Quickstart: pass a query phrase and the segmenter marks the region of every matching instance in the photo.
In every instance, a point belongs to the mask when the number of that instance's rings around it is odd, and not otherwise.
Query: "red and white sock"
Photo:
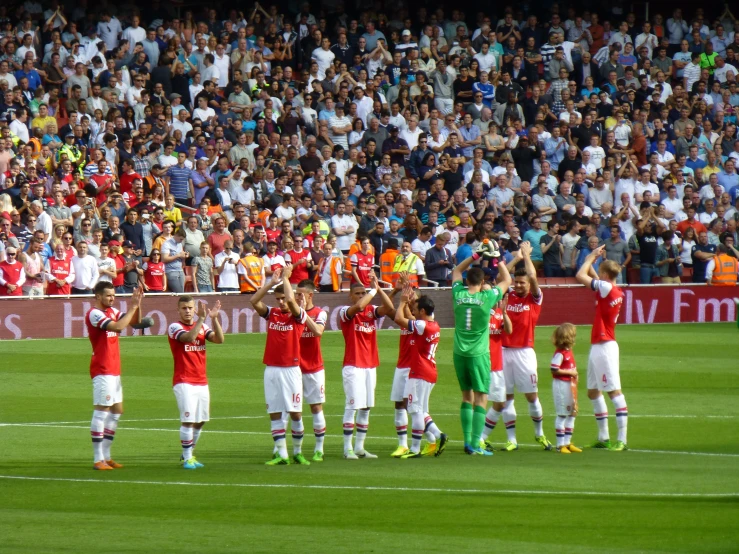
[[[370,411],[369,409],[359,410],[357,415],[356,430],[356,436],[355,451],[360,453],[364,451],[364,444],[368,430]]]
[[[494,430],[502,414],[502,412],[495,411],[491,406],[488,411],[486,415],[485,425],[481,437],[482,440],[486,440],[489,436]]]
[[[574,416],[568,416],[565,421],[565,445],[570,445],[571,443],[573,432],[574,432],[575,418]]]
[[[530,416],[534,425],[535,432],[535,436],[539,437],[543,435],[543,410],[538,398],[538,396],[534,402],[529,402],[529,410]]]
[[[357,410],[351,409],[345,409],[345,412],[343,420],[344,449],[345,454],[346,453],[352,450],[352,442],[355,424],[355,418]]]
[[[515,408],[514,400],[507,400],[504,409],[502,413],[503,419],[506,429],[507,440],[513,443],[517,443],[516,436],[516,418],[517,416]]]
[[[606,441],[610,439],[608,424],[608,411],[604,396],[600,395],[596,398],[591,400],[598,429],[598,441]]]
[[[324,442],[326,430],[326,426],[325,417],[323,411],[321,411],[312,415],[313,419],[313,428],[316,441],[315,447],[315,451],[319,452],[323,452],[324,446]]]
[[[408,423],[408,414],[406,410],[402,408],[400,409],[395,409],[395,426],[398,439],[398,446],[404,448],[408,447],[407,429]]]
[[[292,439],[293,445],[294,455],[300,454],[302,451],[302,444],[304,436],[304,426],[303,422],[301,417],[301,419],[292,421]]]
[[[556,447],[561,447],[566,444],[565,437],[565,423],[566,417],[557,415],[555,421],[556,443]]]
[[[416,453],[420,453],[422,439],[424,432],[424,414],[420,412],[412,413],[411,421],[412,423],[412,431],[411,452]]]
[[[105,422],[108,414],[106,411],[94,410],[93,413],[90,429],[94,455],[94,463],[105,461],[103,446]]]
[[[193,446],[193,427],[180,426],[180,438],[182,449],[183,449],[182,454],[184,460],[186,461],[192,458]]]
[[[423,413],[424,421],[424,426],[425,434],[427,439],[430,444],[435,444],[437,440],[439,440],[441,435],[441,431],[428,413]]]
[[[623,394],[611,399],[615,409],[616,415],[616,420],[618,432],[617,436],[617,440],[626,444],[628,419],[628,410],[625,398]]]
[[[277,420],[271,420],[271,430],[276,450],[279,456],[284,459],[288,457],[286,442],[286,431],[282,418]]]
[[[111,459],[111,449],[121,414],[116,414],[108,412],[104,427],[103,443],[103,456],[106,461]]]

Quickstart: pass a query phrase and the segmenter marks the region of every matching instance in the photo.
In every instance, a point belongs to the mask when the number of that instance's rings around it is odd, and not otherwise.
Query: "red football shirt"
[[[541,310],[543,295],[541,291],[539,296],[535,297],[530,293],[525,297],[518,296],[512,289],[508,296],[508,301],[506,312],[512,324],[512,330],[511,334],[504,334],[503,339],[503,347],[510,348],[533,348],[534,344],[534,335],[535,329]]]
[[[267,321],[267,338],[263,360],[264,365],[279,367],[298,367],[300,363],[300,338],[304,330],[307,314],[301,309],[298,317],[293,316],[291,312],[283,312],[278,308],[270,307],[265,317]]]
[[[171,324],[168,329],[169,344],[174,360],[174,367],[173,386],[182,383],[193,385],[207,385],[206,364],[206,338],[214,331],[204,323],[194,341],[185,343],[179,341],[180,336],[190,331],[196,323],[188,324],[177,322]]]
[[[94,307],[88,311],[85,317],[85,322],[88,335],[93,350],[90,365],[90,372],[91,378],[101,375],[109,375],[116,376],[120,375],[120,359],[118,333],[105,330],[109,324],[120,319],[122,314],[115,308],[110,307],[103,310]]]
[[[351,265],[355,269],[360,281],[365,287],[369,287],[370,278],[370,274],[373,270],[374,258],[373,254],[364,254],[360,251],[353,253],[350,259]],[[352,276],[352,283],[357,282]]]
[[[164,263],[162,262],[155,263],[151,262],[147,262],[147,266],[145,270],[144,279],[146,286],[148,286],[150,290],[155,292],[164,290]]]
[[[421,379],[430,383],[436,383],[437,379],[437,371],[435,357],[436,351],[438,347],[440,335],[440,328],[437,322],[433,321],[415,320],[409,320],[409,328],[416,336],[416,345],[415,352],[410,369],[409,378]]]
[[[310,259],[310,253],[308,249],[303,249],[299,252],[292,250],[285,253],[285,261],[293,264],[293,271],[289,280],[291,284],[297,284],[301,281],[309,278],[309,273],[307,265],[307,262],[299,265],[294,265],[299,261],[303,259]]]
[[[415,334],[410,330],[401,328],[398,361],[396,367],[399,368],[410,368],[415,350]]]
[[[596,306],[595,319],[591,333],[591,344],[597,344],[609,341],[615,341],[615,328],[623,302],[623,293],[619,287],[613,285],[609,282],[601,280],[593,280],[591,284],[592,289],[596,292]]]
[[[315,373],[324,369],[324,364],[321,351],[320,344],[321,337],[317,336],[306,326],[300,338],[300,367],[302,373]],[[314,306],[306,312],[309,317],[315,321],[318,325],[325,326],[327,319],[327,313],[317,306]]]
[[[489,340],[491,367],[491,371],[503,371],[502,348],[504,329],[504,320],[501,308],[494,308],[491,312],[489,327]]]
[[[71,270],[71,257],[68,257],[63,260],[57,259],[55,255],[48,259],[50,273],[55,278],[63,281],[70,276]],[[53,280],[48,282],[46,294],[49,295],[69,295],[71,292],[71,285],[66,282],[60,287]]]
[[[11,264],[6,261],[0,263],[0,271],[3,275],[3,277],[7,284],[16,285],[20,280],[22,273],[25,269],[23,264],[16,262]],[[22,287],[18,286],[13,292],[9,291],[6,285],[0,287],[0,296],[22,296],[23,292]]]
[[[347,316],[350,306],[345,306],[340,309],[341,328],[345,342],[345,352],[342,366],[352,366],[360,368],[375,368],[379,366],[379,361],[376,337],[376,321],[379,317],[378,312],[379,308],[369,304],[363,311],[352,317]]]
[[[550,367],[552,371],[565,370],[576,370],[576,365],[574,356],[571,350],[557,349],[551,361]],[[552,376],[556,379],[569,382],[572,378],[568,376]]]

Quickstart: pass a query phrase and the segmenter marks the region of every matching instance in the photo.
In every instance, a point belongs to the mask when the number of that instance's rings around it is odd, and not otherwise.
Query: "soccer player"
[[[599,266],[597,278],[593,278],[592,264],[602,254],[604,246],[597,248],[587,256],[576,277],[579,282],[596,292],[596,308],[595,319],[591,333],[591,347],[588,360],[587,379],[588,396],[592,402],[598,428],[598,440],[594,443],[593,448],[605,448],[615,451],[627,450],[627,431],[628,411],[626,402],[621,389],[619,366],[619,348],[615,338],[615,328],[623,302],[624,294],[616,284],[616,280],[620,273],[620,268],[616,262],[606,260]],[[609,433],[607,408],[602,392],[608,393],[616,412],[616,419],[618,431],[617,441],[611,445]]]
[[[91,424],[91,433],[94,455],[94,470],[110,470],[124,467],[111,458],[111,449],[119,420],[123,412],[123,400],[120,370],[119,334],[127,327],[141,321],[141,304],[144,292],[139,288],[134,289],[130,302],[130,310],[124,314],[114,307],[115,297],[115,289],[111,283],[101,281],[94,287],[95,305],[86,314],[85,323],[93,351],[90,366],[90,371],[93,387],[93,414]]]
[[[565,454],[583,452],[580,448],[571,443],[577,411],[577,401],[576,390],[578,378],[578,374],[572,349],[576,338],[576,327],[569,323],[564,323],[556,328],[551,338],[556,350],[550,365],[553,378],[552,388],[556,417],[555,423],[557,452]]]
[[[447,435],[441,432],[429,414],[429,398],[437,380],[437,372],[435,356],[440,336],[440,327],[434,319],[434,302],[426,296],[416,299],[416,292],[407,284],[401,299],[401,303],[395,314],[395,321],[401,328],[410,331],[416,339],[412,351],[411,365],[404,395],[408,402],[408,411],[412,418],[412,442],[410,451],[400,457],[403,459],[416,458],[433,455],[437,457],[443,453],[448,440]],[[421,444],[424,432],[428,441],[426,448],[421,453]],[[406,315],[406,309],[412,309],[413,314],[409,319]]]
[[[323,407],[325,400],[325,372],[320,343],[327,319],[327,313],[319,307],[313,304],[313,296],[316,290],[315,283],[309,279],[299,281],[295,296],[300,307],[304,309],[307,315],[306,324],[300,339],[300,367],[302,375],[303,393],[303,400],[309,404],[313,421],[313,428],[316,441],[312,462],[323,462],[324,442],[326,430],[326,425]]]
[[[503,336],[503,364],[507,394],[503,416],[507,434],[507,443],[503,446],[504,451],[518,450],[515,425],[516,415],[514,400],[514,389],[523,392],[529,404],[529,414],[534,424],[535,440],[546,450],[553,450],[543,431],[543,411],[538,396],[537,358],[534,348],[534,333],[541,309],[543,296],[536,277],[536,271],[531,258],[532,248],[529,242],[522,242],[520,248],[511,264],[517,263],[523,258],[524,268],[515,271],[513,287],[508,296],[506,312],[512,323],[512,333]]]
[[[173,389],[180,414],[180,439],[182,450],[183,469],[193,470],[204,466],[194,457],[194,450],[205,422],[209,421],[210,396],[206,371],[206,340],[221,345],[224,341],[224,334],[218,318],[221,303],[217,300],[212,309],[208,310],[202,301],[197,308],[198,321],[195,321],[196,303],[192,295],[179,296],[178,305],[179,321],[171,324],[168,329],[169,344],[174,361]],[[205,323],[207,315],[211,318],[213,329]]]
[[[349,297],[352,304],[341,308],[339,312],[342,332],[345,342],[345,351],[342,372],[343,383],[346,399],[343,422],[344,444],[344,458],[351,460],[362,458],[373,459],[378,457],[366,451],[364,445],[368,429],[370,410],[375,404],[376,370],[379,364],[376,334],[376,320],[395,311],[392,302],[379,286],[376,276],[373,271],[370,275],[370,288],[368,292],[361,283],[351,284]],[[382,306],[378,307],[369,304],[376,294],[380,295]],[[352,441],[356,419],[356,445],[352,448]]]
[[[492,452],[494,447],[488,440],[489,435],[493,432],[504,410],[506,401],[506,387],[503,369],[502,345],[503,333],[510,334],[512,330],[512,323],[506,312],[506,300],[504,296],[491,312],[489,327],[489,338],[491,369],[490,387],[488,393],[488,400],[492,402],[492,406],[486,414],[485,425],[481,437],[485,449]]]
[[[485,274],[480,267],[474,267],[467,272],[467,288],[463,283],[463,273],[482,256],[489,259],[497,258],[501,255],[495,241],[482,242],[476,252],[455,267],[452,276],[453,305],[455,320],[454,346],[453,355],[455,369],[462,393],[461,418],[466,453],[472,455],[493,455],[480,447],[480,439],[485,422],[487,396],[490,386],[490,356],[488,335],[490,312],[503,296],[503,290],[507,290],[511,283],[510,275],[504,263],[498,263],[499,272],[498,285],[494,287],[484,284]]]
[[[304,431],[302,416],[303,383],[300,367],[300,338],[307,322],[306,312],[297,304],[289,279],[291,272],[291,266],[276,268],[270,280],[255,293],[251,300],[252,306],[259,315],[267,320],[267,338],[263,362],[266,366],[264,376],[264,386],[267,409],[271,422],[272,435],[278,452],[266,465],[290,465],[287,451],[285,426],[281,414],[286,411],[292,421],[293,461],[301,465],[311,465],[302,454],[302,443]],[[269,290],[276,285],[274,295],[279,307],[268,307],[262,300]]]
[[[407,409],[407,397],[405,397],[405,390],[415,346],[415,334],[406,328],[401,327],[398,359],[394,373],[391,391],[391,401],[394,402],[396,431],[398,439],[398,446],[391,456],[398,459],[409,452],[407,437],[408,414]],[[399,274],[396,286],[390,294],[391,298],[399,290],[403,289],[408,282],[407,272],[403,272]],[[412,310],[416,299],[415,295],[412,302],[404,305],[406,319],[412,318]]]

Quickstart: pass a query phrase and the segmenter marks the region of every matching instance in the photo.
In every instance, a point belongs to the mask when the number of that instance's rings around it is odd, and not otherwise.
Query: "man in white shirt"
[[[203,58],[203,68],[201,74],[202,82],[210,81],[214,83],[218,83],[220,78],[220,74],[218,68],[215,64],[215,59],[213,53],[206,53]]]
[[[350,247],[355,241],[356,232],[358,228],[358,224],[355,216],[346,214],[346,204],[340,200],[336,206],[336,214],[331,219],[332,232],[337,236],[337,247],[344,255],[348,254]]]
[[[430,241],[432,234],[430,227],[423,227],[418,237],[411,243],[412,252],[418,256],[424,263],[425,261],[426,252],[433,246]]]
[[[650,182],[650,170],[642,168],[639,170],[640,180],[634,185],[634,197],[637,204],[643,201],[644,192],[650,191],[652,195],[652,199],[659,199],[659,190],[657,185]]]
[[[77,244],[77,255],[72,258],[71,262],[74,267],[75,278],[72,284],[72,294],[91,294],[93,287],[97,284],[99,277],[98,264],[96,259],[92,256],[88,254],[88,243],[80,240]]]
[[[348,136],[351,131],[352,123],[350,118],[346,117],[345,112],[345,107],[343,103],[339,102],[334,106],[335,114],[329,118],[328,127],[329,125],[329,135],[332,141],[336,145],[340,145],[346,150],[348,150]]]
[[[490,46],[488,42],[483,42],[481,46],[481,51],[474,55],[474,59],[478,60],[479,64],[479,70],[480,72],[484,71],[489,73],[497,67],[497,59],[495,54],[490,51]]]
[[[646,21],[643,25],[643,32],[636,37],[635,42],[635,51],[638,51],[642,45],[646,47],[648,52],[648,58],[652,60],[653,54],[653,50],[657,48],[659,44],[657,37],[651,33],[651,23]]]
[[[136,43],[143,42],[146,38],[146,30],[140,26],[140,18],[137,14],[132,17],[132,24],[122,32],[121,39],[128,40],[129,53],[133,53]]]
[[[329,38],[324,36],[321,43],[321,47],[314,49],[310,57],[318,63],[318,80],[324,80],[326,70],[332,65],[335,58],[334,52],[330,50],[331,44]]]
[[[122,28],[120,22],[117,18],[111,17],[110,13],[103,12],[97,27],[97,33],[101,40],[105,42],[106,46],[106,50],[110,51],[115,49],[118,45],[119,37],[122,32]]]
[[[192,119],[200,119],[204,123],[216,117],[216,113],[212,108],[208,106],[208,100],[206,96],[200,96],[198,99],[198,106],[193,112]]]
[[[217,69],[218,69],[219,77],[217,84],[218,88],[226,88],[229,83],[230,58],[226,52],[224,45],[219,43],[216,48],[216,51],[214,55],[214,63]]]
[[[239,291],[239,285],[238,270],[237,266],[239,259],[239,254],[233,251],[233,240],[229,239],[224,242],[224,250],[216,255],[214,259],[214,268],[217,275],[219,276],[217,289],[219,292],[228,291]]]
[[[137,104],[141,103],[141,94],[144,90],[145,81],[143,76],[137,75],[134,79],[134,85],[129,88],[126,94],[126,98],[128,105],[132,107]]]
[[[615,200],[614,210],[616,211],[620,210],[622,205],[621,198],[624,193],[628,193],[632,205],[634,201],[635,187],[636,182],[632,175],[632,172],[635,176],[637,170],[633,163],[629,159],[621,168],[618,173],[618,180],[616,181],[614,194]]]
[[[732,65],[725,62],[724,58],[718,55],[715,59],[716,68],[714,70],[714,77],[719,83],[723,84],[729,82],[735,81],[737,74],[737,69]]]
[[[295,225],[296,211],[295,212],[296,202],[294,196],[290,194],[284,194],[283,199],[283,203],[276,208],[274,213],[278,218],[278,223],[280,226],[285,222],[289,222],[291,231],[295,229]]]

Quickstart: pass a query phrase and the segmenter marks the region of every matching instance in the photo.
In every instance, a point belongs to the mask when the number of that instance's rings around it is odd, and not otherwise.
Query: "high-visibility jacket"
[[[716,286],[737,286],[737,275],[739,272],[739,262],[734,258],[725,254],[719,254],[713,258],[715,267],[714,268],[711,280],[711,285]]]
[[[395,286],[400,272],[407,272],[409,281],[412,287],[417,287],[419,286],[416,262],[420,260],[415,254],[412,253],[404,260],[401,254],[397,256],[393,267],[393,276],[392,280],[393,286]]]
[[[333,256],[325,257],[320,260],[317,271],[314,277],[314,283],[316,287],[320,287],[320,284],[323,273],[327,264],[329,264],[330,270],[331,282],[334,292],[338,292],[341,287],[342,279],[342,265],[339,257]]]
[[[28,144],[32,146],[32,158],[35,160],[39,158],[41,152],[42,144],[41,140],[34,137],[30,139]]]
[[[247,275],[250,280],[257,284],[257,288],[256,288],[244,279],[242,274],[240,286],[241,293],[252,293],[257,291],[262,285],[262,278],[264,267],[264,262],[262,258],[252,255],[248,255],[240,259],[238,263],[244,267]]]
[[[399,254],[399,251],[395,249],[387,249],[380,257],[380,279],[388,283],[393,283],[393,278],[395,261]]]

